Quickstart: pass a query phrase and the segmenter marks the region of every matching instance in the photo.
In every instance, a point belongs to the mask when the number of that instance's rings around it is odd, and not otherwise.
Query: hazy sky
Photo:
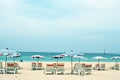
[[[0,49],[8,48],[20,51],[71,51],[69,50],[84,52],[103,52],[104,49],[106,49],[106,52],[120,52],[120,0],[0,0]]]

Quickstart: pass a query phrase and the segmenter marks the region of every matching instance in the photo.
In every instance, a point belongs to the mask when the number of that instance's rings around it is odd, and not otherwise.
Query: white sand
[[[65,62],[65,75],[46,75],[44,74],[44,70],[31,70],[31,62],[20,62],[19,64],[23,69],[18,70],[18,74],[0,74],[0,80],[120,80],[120,70],[112,70],[108,68],[113,65],[115,64],[113,63],[111,63],[107,62],[106,64],[107,70],[105,71],[100,71],[92,70],[92,74],[90,75],[86,75],[82,76],[80,75],[76,75],[70,74],[71,70],[70,71],[71,65],[71,63],[69,62]],[[92,66],[93,66],[97,63],[91,62],[84,62],[87,64],[92,64]],[[50,63],[48,62],[44,62],[43,65],[44,69],[46,64],[46,63]]]

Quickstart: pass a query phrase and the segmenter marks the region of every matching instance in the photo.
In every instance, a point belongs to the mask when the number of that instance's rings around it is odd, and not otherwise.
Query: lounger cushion
[[[10,63],[12,64],[8,63],[10,64],[7,64],[7,66],[14,66],[14,64]]]
[[[47,66],[53,66],[53,64],[47,64]]]

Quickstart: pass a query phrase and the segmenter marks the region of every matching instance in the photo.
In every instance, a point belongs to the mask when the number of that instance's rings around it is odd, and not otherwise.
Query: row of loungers
[[[106,64],[95,64],[95,67],[92,68],[95,70],[106,70]]]
[[[65,74],[64,69],[65,71],[64,67],[64,63],[54,63],[52,64],[46,64],[46,68],[44,69],[44,73],[47,74]],[[81,75],[87,74],[91,74],[92,66],[93,65],[87,65],[83,64],[85,65],[82,64],[82,65],[78,63],[76,64],[75,65],[72,71],[73,75],[74,74],[78,73],[76,74],[83,74]],[[34,70],[38,70],[38,66],[39,64],[41,69],[42,67],[42,63],[32,63],[32,69]]]
[[[99,70],[99,71],[103,70],[107,70],[106,65],[106,64],[101,63],[103,64],[95,64],[95,65],[93,68],[91,64],[86,64],[82,63],[82,64],[77,63],[75,64],[74,65],[74,66],[72,70],[72,74],[84,75],[91,74],[92,70]],[[46,64],[46,67],[44,71],[45,74],[49,73],[56,74],[61,73],[65,74],[64,69],[65,71],[64,67],[64,63],[57,63],[59,64],[54,63],[52,64]],[[120,70],[120,68],[119,64],[115,64],[114,67],[113,65],[111,69],[116,70]]]
[[[81,74],[82,75],[91,74],[92,69],[92,65],[90,64],[82,64],[76,63],[74,66],[73,70],[72,68],[72,73],[75,74]],[[49,73],[56,74],[61,73],[65,74],[64,71],[64,63],[57,63],[59,64],[54,63],[52,64],[47,64],[44,72],[45,72],[45,74]],[[103,69],[103,68],[102,67],[102,69]]]
[[[33,62],[32,61],[31,67],[32,65],[32,70],[39,70],[44,69],[42,67],[42,63],[38,62],[39,63]]]
[[[8,73],[13,73],[15,74],[19,71],[17,70],[21,68],[19,66],[18,63],[7,63],[6,69],[5,67],[4,69],[1,61],[0,63],[0,69],[1,73],[5,74]]]
[[[96,64],[95,67],[92,68],[95,70],[108,70],[106,68],[106,64]],[[120,70],[120,65],[116,63],[115,65],[114,63],[114,65],[109,68],[115,70]]]
[[[73,66],[75,67],[72,69],[72,73],[75,74],[77,73],[78,75],[81,74],[82,75],[91,74],[92,69],[92,65],[90,64],[81,64],[77,63]]]
[[[46,67],[44,71],[45,74],[51,73],[52,74],[57,74],[61,73],[64,74],[64,63],[60,63],[56,64],[58,63],[55,63],[51,64],[46,64]]]
[[[106,64],[97,64],[92,68],[92,65],[90,64],[85,64],[81,63],[83,64],[76,63],[74,66],[73,70],[72,68],[72,73],[75,74],[79,74],[83,75],[87,74],[91,74],[92,69],[96,70],[106,70]],[[51,64],[46,64],[46,68],[45,69],[42,67],[42,63],[37,63],[33,62],[32,64],[32,68],[33,70],[44,69],[44,73],[47,74],[49,73],[56,74],[60,73],[65,74],[64,69],[65,71],[64,67],[64,63],[57,63],[59,64],[55,63]],[[1,61],[0,64],[0,72],[5,74],[8,73],[14,73],[14,74],[18,73],[18,69],[20,69],[19,65],[17,64],[19,63],[7,63],[6,69],[5,67],[4,69]],[[120,70],[120,65],[118,64],[113,65],[115,66],[110,67],[110,69],[116,70]]]
[[[115,65],[111,67],[111,69],[116,70],[120,70],[120,65],[116,63]]]

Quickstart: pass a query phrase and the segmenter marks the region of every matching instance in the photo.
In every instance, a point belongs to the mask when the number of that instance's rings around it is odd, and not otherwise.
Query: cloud
[[[34,4],[30,3],[26,3],[23,1],[16,1],[12,0],[9,2],[5,1],[7,0],[2,0],[3,8],[6,7],[7,7],[5,11],[3,11],[4,16],[5,16],[13,20],[12,24],[13,23],[16,22],[16,27],[24,32],[27,31],[30,33],[31,33],[33,29],[36,32],[33,34],[40,34],[45,32],[49,34],[49,33],[56,32],[56,29],[59,34],[61,33],[59,32],[66,33],[64,32],[69,32],[69,33],[73,30],[81,30],[81,32],[86,32],[90,30],[92,31],[97,29],[97,30],[101,29],[105,29],[109,28],[109,27],[115,19],[119,16],[118,11],[112,12],[114,8],[115,9],[120,9],[115,6],[118,6],[118,3],[114,1],[110,0],[108,4],[108,0],[104,1],[98,0],[99,1],[91,0],[87,0],[83,1],[73,0],[68,1],[68,0],[63,1],[59,1],[53,0],[49,1],[51,5],[48,5],[52,7],[46,7],[47,2],[41,3],[39,1],[39,4],[43,6],[42,7],[37,5],[36,7],[37,2]],[[7,8],[11,8],[11,11],[7,9]],[[18,23],[21,27],[17,27]],[[43,3],[45,5],[42,5]],[[117,24],[119,24],[118,21]],[[8,13],[9,11],[9,15]],[[114,23],[113,24],[114,26]]]
[[[6,17],[8,17],[12,19],[18,23],[22,24],[21,26],[28,28],[29,26],[29,30],[33,30],[33,29],[37,30],[43,28],[47,30],[47,31],[50,30],[58,29],[65,30],[63,29],[67,30],[69,27],[69,30],[78,29],[83,29],[81,30],[88,28],[94,28],[103,27],[103,29],[106,25],[106,27],[113,21],[118,17],[120,12],[118,10],[118,4],[117,0],[113,1],[114,0],[105,0],[107,1],[99,0],[86,0],[82,1],[76,0],[70,0],[59,1],[53,0],[49,1],[49,6],[45,6],[48,4],[47,0],[46,1],[41,3],[41,2],[37,2],[32,4],[33,3],[27,3],[30,1],[25,2],[22,0],[23,1],[17,0],[10,0],[8,3],[7,0],[1,0],[2,7],[3,9],[5,8],[7,9],[2,12]],[[38,6],[38,3],[39,3],[40,6]],[[10,8],[10,10],[8,9],[6,8]],[[37,3],[37,7],[36,5]],[[9,15],[8,13],[9,11]],[[117,11],[114,11],[115,10]]]
[[[8,0],[10,1],[6,0],[0,0],[1,7],[2,6],[6,8],[8,8],[15,7],[16,3],[16,0]]]
[[[116,40],[119,33],[120,27],[119,28],[120,24],[119,22],[120,18],[120,11],[119,0],[61,0],[40,0],[42,1],[36,0],[37,1],[31,0],[0,0],[0,10],[1,8],[0,15],[0,29],[1,27],[0,35],[6,35],[2,37],[4,38],[3,39],[7,38],[8,36],[13,38],[17,37],[17,38],[21,37],[22,38],[30,37],[30,39],[40,37],[39,39],[42,38],[41,42],[46,43],[47,41],[48,45],[51,40],[53,43],[56,39],[59,43],[63,43],[67,45],[71,44],[72,41],[77,43],[73,44],[75,47],[75,44],[79,45],[80,44],[84,44],[84,42],[91,41],[91,43],[96,43],[97,46],[97,41],[102,41],[104,42],[109,41],[108,44],[112,41],[116,42],[114,41],[120,42]],[[48,43],[47,40],[50,39]],[[67,43],[68,40],[72,40],[68,42]],[[46,41],[44,41],[45,38]],[[78,42],[81,41],[80,43]]]

